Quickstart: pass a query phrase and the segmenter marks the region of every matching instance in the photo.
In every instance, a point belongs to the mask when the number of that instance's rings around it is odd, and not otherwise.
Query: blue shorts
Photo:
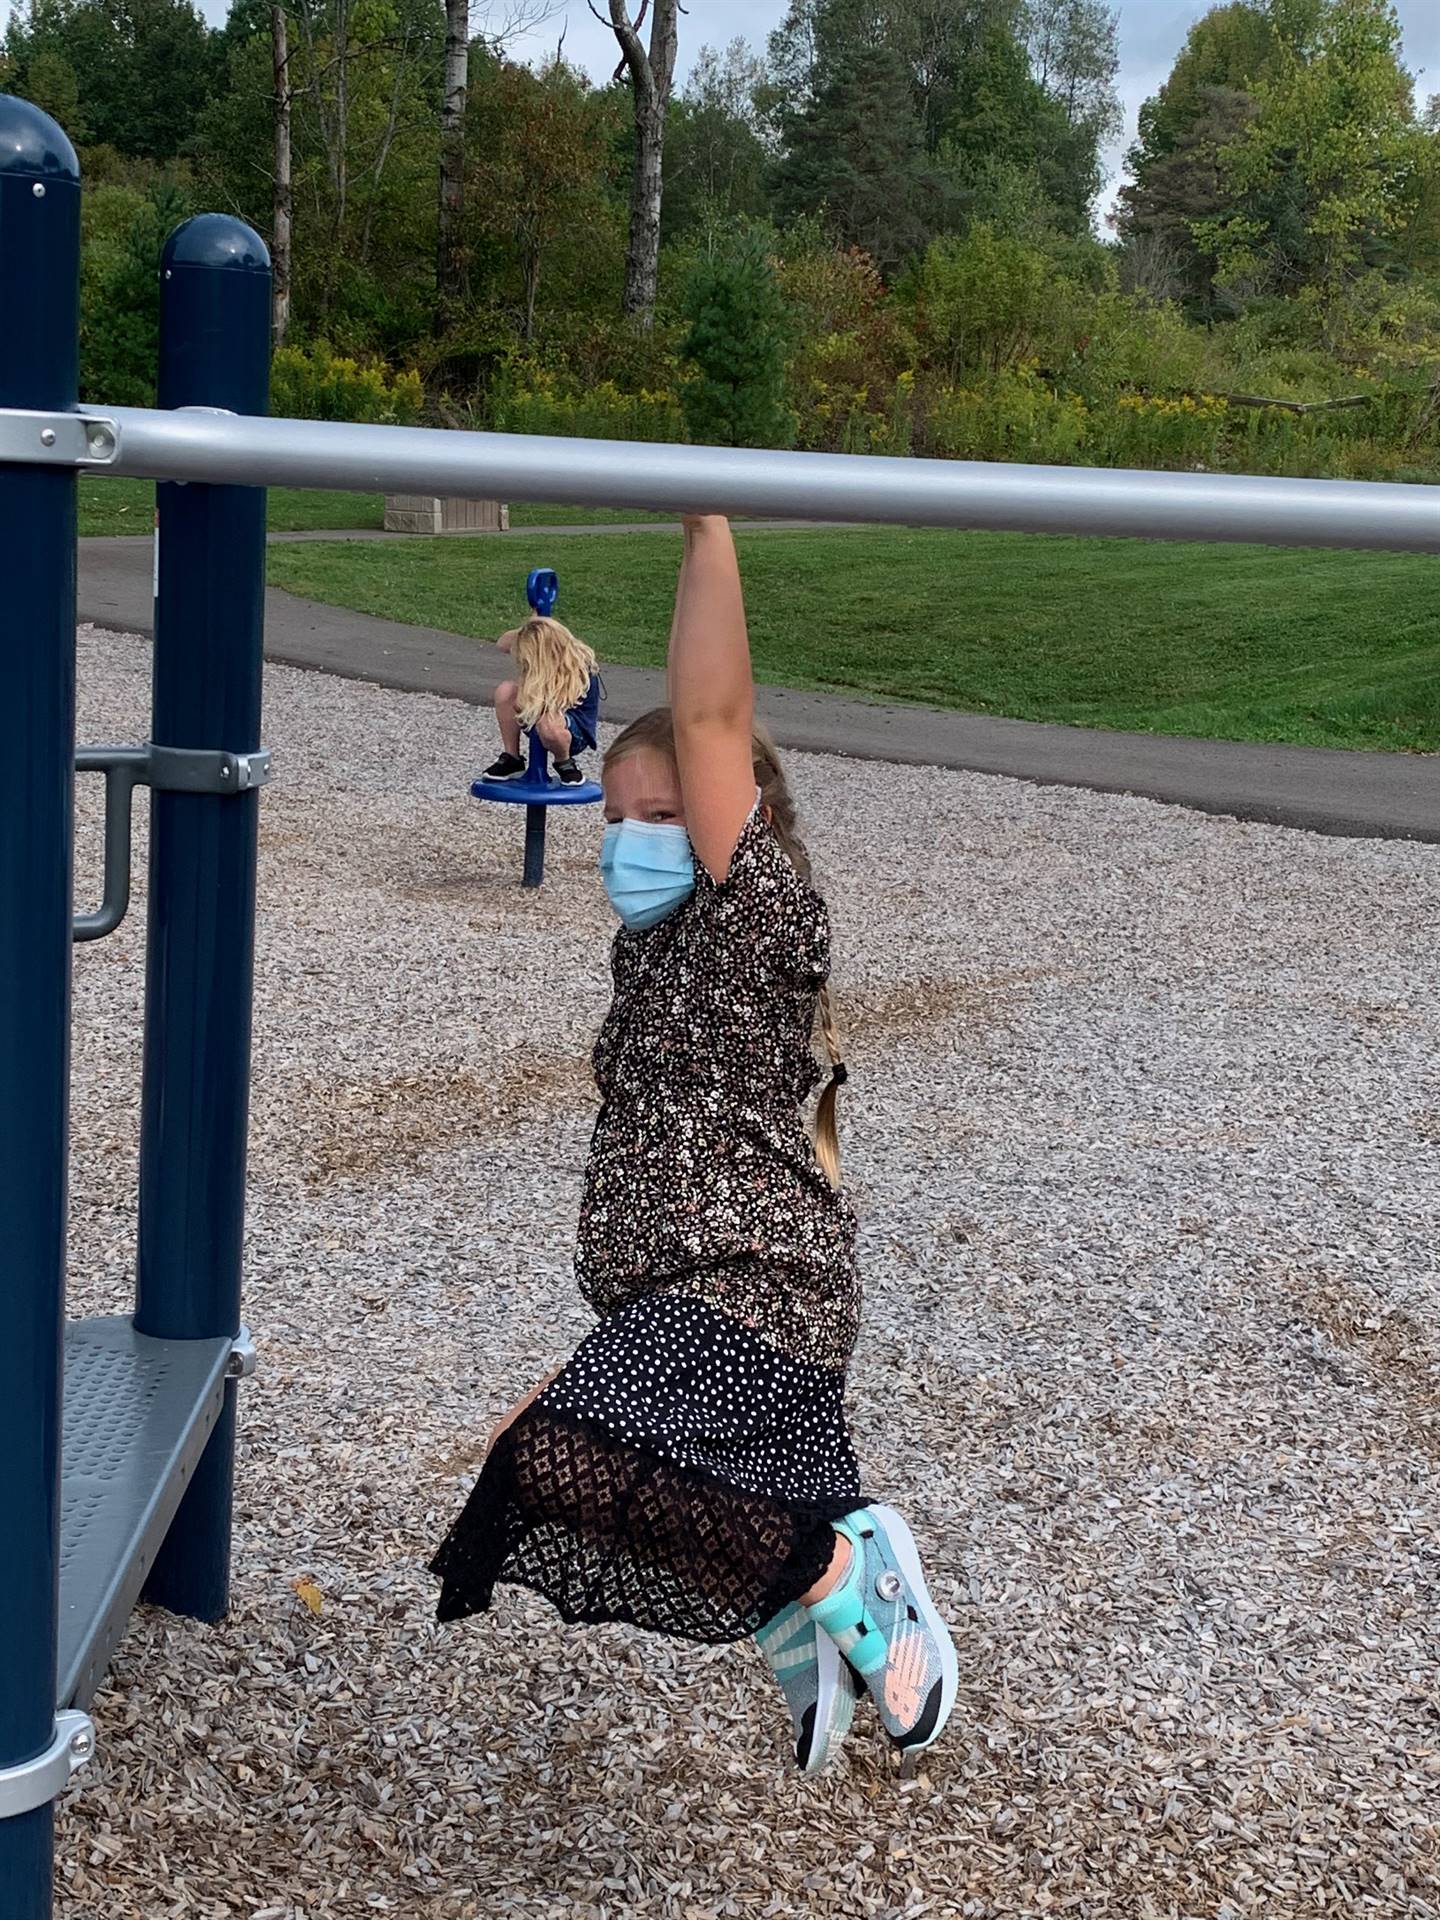
[[[570,732],[572,755],[596,749],[598,745],[597,730],[601,685],[598,675],[592,675],[590,684],[582,701],[567,711],[566,720]]]

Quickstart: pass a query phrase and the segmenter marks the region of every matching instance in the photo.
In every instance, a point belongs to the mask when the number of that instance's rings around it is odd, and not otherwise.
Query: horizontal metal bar
[[[226,796],[269,785],[272,777],[272,752],[264,747],[245,754],[223,749],[200,749],[163,746],[151,742],[143,745],[106,745],[76,748],[75,771],[124,775],[131,785],[145,785],[153,790]]]
[[[693,511],[1038,533],[1440,552],[1440,487],[1201,474],[1079,469],[580,440],[118,408],[107,410],[120,430],[119,456],[108,472],[186,481],[526,499],[678,512]]]

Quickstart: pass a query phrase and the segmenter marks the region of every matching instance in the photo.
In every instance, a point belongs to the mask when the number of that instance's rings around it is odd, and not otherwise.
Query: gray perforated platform
[[[232,1343],[227,1339],[165,1342],[136,1334],[129,1319],[116,1317],[72,1322],[66,1328],[61,1552],[58,1708],[89,1704],[221,1409]]]

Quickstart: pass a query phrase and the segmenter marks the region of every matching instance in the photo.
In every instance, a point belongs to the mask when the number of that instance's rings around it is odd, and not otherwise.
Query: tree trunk
[[[652,324],[657,290],[663,179],[663,141],[678,49],[677,0],[651,0],[651,28],[648,52],[639,39],[639,24],[644,20],[644,4],[637,22],[630,21],[625,0],[609,0],[610,20],[631,78],[635,126],[635,154],[623,303],[624,311],[644,327]]]
[[[291,299],[293,193],[292,188],[291,128],[292,105],[288,69],[288,24],[282,3],[272,8],[272,40],[274,87],[274,172],[272,228],[272,335],[274,347],[284,346],[288,330]]]
[[[624,311],[645,326],[652,324],[657,292],[662,200],[662,174],[665,109],[644,108],[637,98],[635,113],[636,151],[632,187],[623,302]]]
[[[524,314],[523,337],[527,343],[533,342],[535,317],[541,268],[541,256],[537,247],[524,257]]]
[[[441,120],[436,288],[437,292],[436,327],[438,331],[462,299],[464,275],[462,239],[465,151],[465,119],[468,85],[469,29],[469,0],[447,0],[444,79]]]
[[[334,34],[336,75],[336,105],[337,143],[335,159],[336,202],[332,264],[338,264],[344,246],[348,207],[348,116],[349,104],[348,71],[349,49],[348,40],[349,0],[336,0]]]

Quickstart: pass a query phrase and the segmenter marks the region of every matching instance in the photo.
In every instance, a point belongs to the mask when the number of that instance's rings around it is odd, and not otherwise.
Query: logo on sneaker
[[[909,1729],[918,1720],[922,1702],[922,1685],[926,1666],[923,1636],[916,1630],[902,1636],[893,1646],[885,1675],[884,1700],[886,1709],[902,1727]]]

